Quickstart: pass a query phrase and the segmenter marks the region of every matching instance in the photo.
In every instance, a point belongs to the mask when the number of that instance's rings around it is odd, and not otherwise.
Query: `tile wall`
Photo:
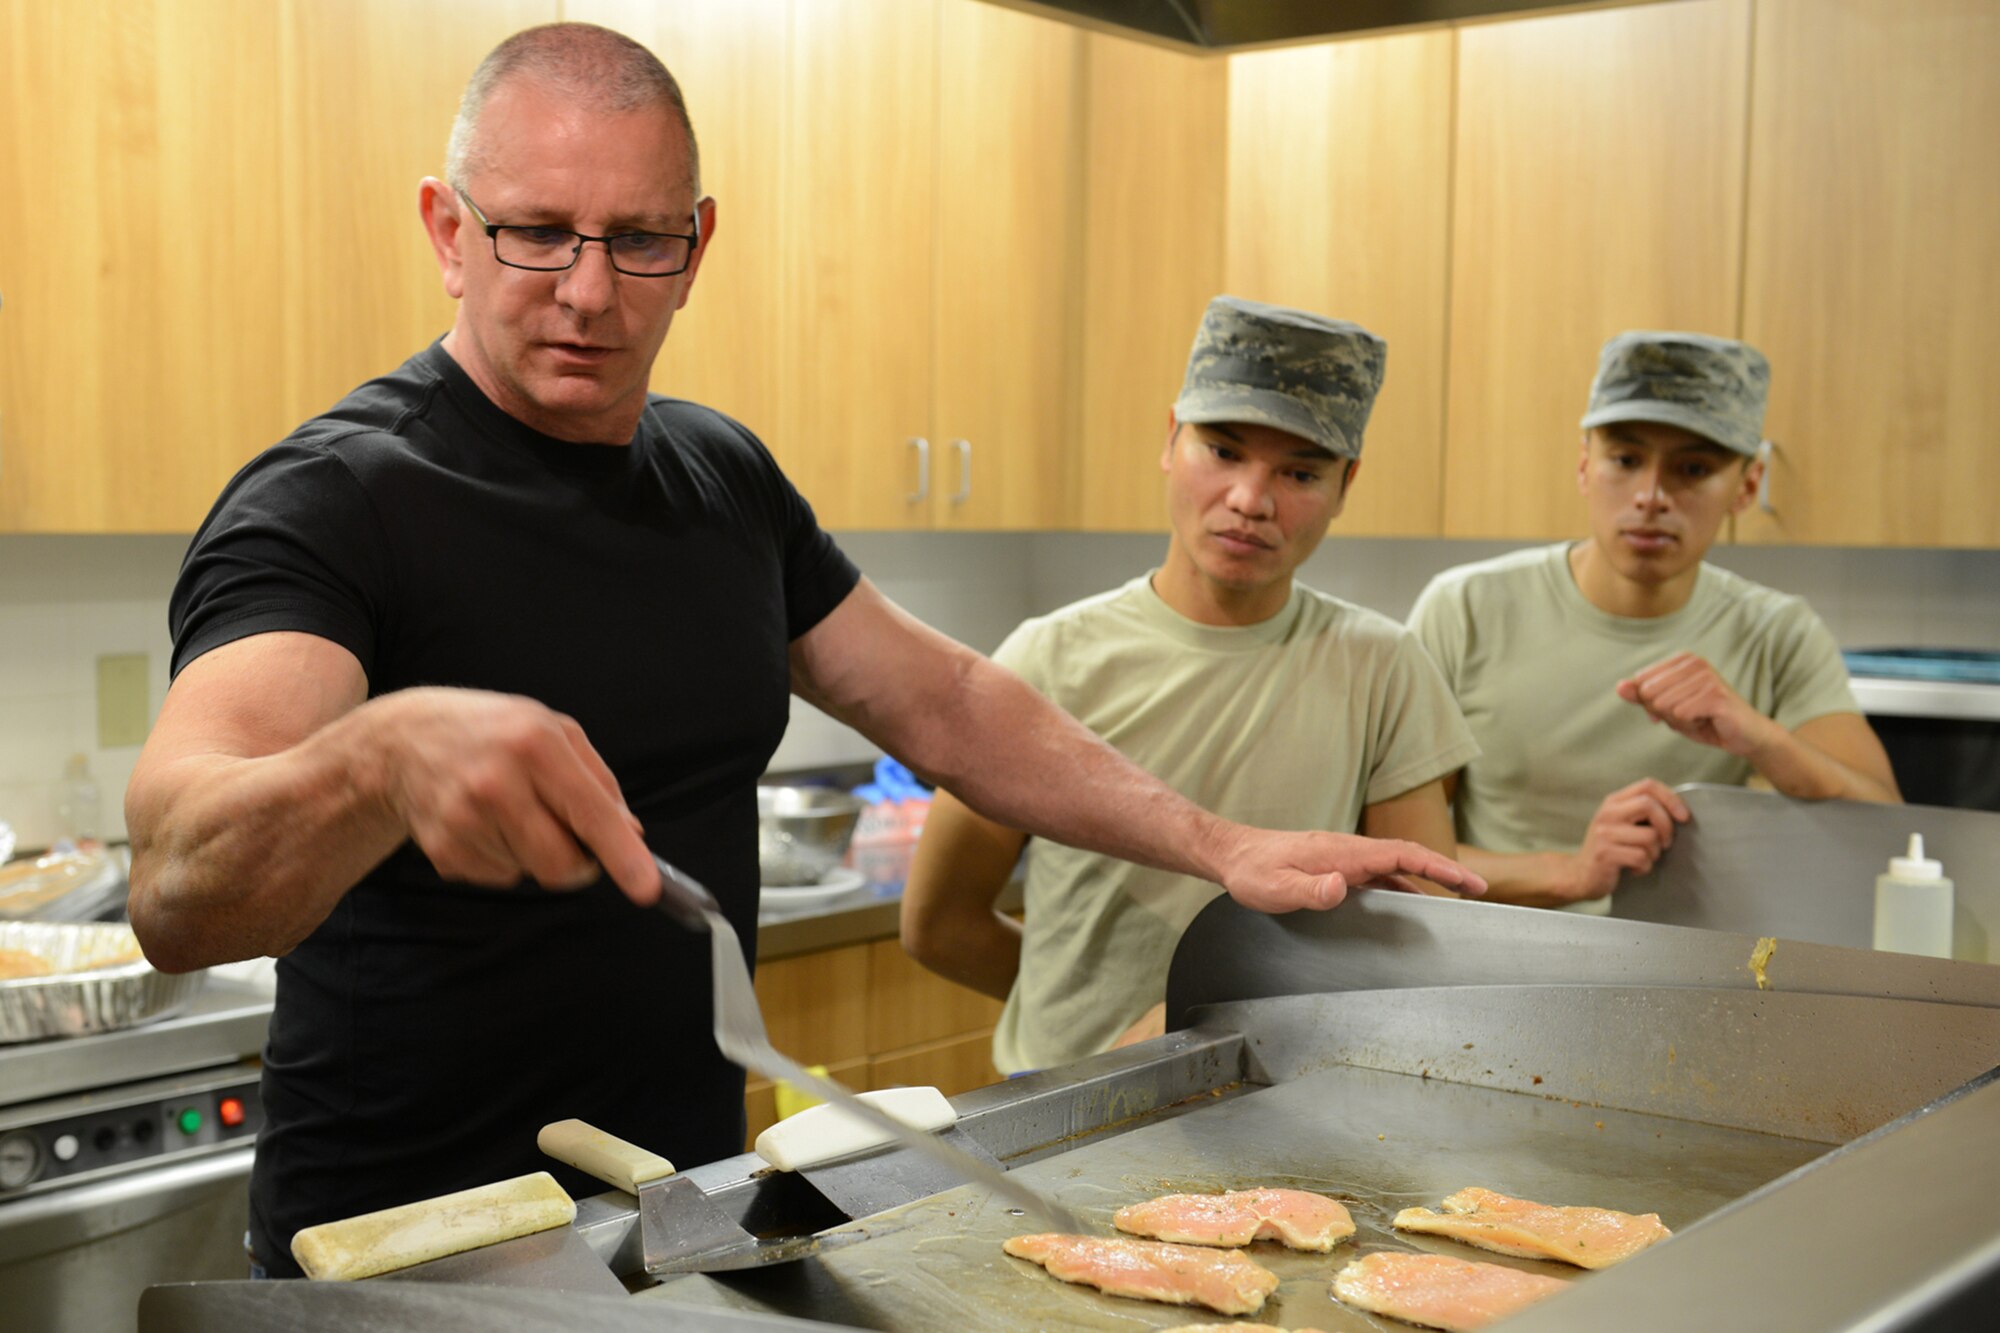
[[[12,823],[24,846],[42,846],[55,837],[53,791],[68,755],[84,753],[99,783],[106,836],[123,836],[122,797],[138,747],[97,747],[96,658],[106,654],[146,653],[149,659],[151,708],[156,712],[167,686],[166,602],[186,538],[0,536],[0,819]],[[1115,534],[851,534],[841,542],[880,588],[919,618],[986,652],[1020,619],[1113,586],[1154,566],[1165,546],[1163,536]],[[1759,581],[1808,596],[1846,647],[1904,645],[2000,649],[2000,551],[1727,548],[1713,554],[1717,562]],[[1508,549],[1511,543],[1341,538],[1326,541],[1303,572],[1308,583],[1400,618],[1434,572]],[[877,752],[866,740],[796,700],[792,728],[772,764],[793,769],[870,759]]]

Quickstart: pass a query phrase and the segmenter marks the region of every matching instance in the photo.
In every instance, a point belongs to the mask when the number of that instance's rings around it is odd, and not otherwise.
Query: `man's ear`
[[[682,278],[681,289],[676,310],[685,306],[700,265],[714,233],[716,222],[716,202],[712,196],[703,196],[695,205],[695,215],[699,236],[697,244],[690,257],[687,268]]]
[[[1744,512],[1755,502],[1767,464],[1763,458],[1750,458],[1745,462],[1739,491],[1732,503],[1730,512],[1737,515]]]
[[[1160,468],[1163,473],[1171,470],[1173,452],[1180,427],[1175,411],[1170,407],[1168,414],[1168,428],[1160,459]]]
[[[464,289],[463,267],[464,259],[463,246],[467,227],[461,204],[453,188],[434,177],[425,177],[420,185],[419,196],[420,217],[440,267],[445,292],[454,299],[462,298]]]
[[[1577,487],[1580,493],[1587,492],[1591,436],[1590,430],[1586,429],[1579,434],[1580,446],[1577,469]]]

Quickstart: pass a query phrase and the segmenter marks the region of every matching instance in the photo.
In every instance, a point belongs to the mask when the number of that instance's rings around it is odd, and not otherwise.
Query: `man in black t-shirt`
[[[743,939],[753,939],[757,895],[754,784],[783,732],[789,693],[810,700],[1008,826],[1217,882],[1265,911],[1334,906],[1352,884],[1410,874],[1477,890],[1477,878],[1417,844],[1253,830],[1208,816],[1135,768],[1005,670],[919,624],[861,579],[752,435],[715,412],[647,392],[653,362],[715,236],[716,204],[701,194],[694,136],[674,80],[642,46],[597,27],[562,23],[509,38],[474,73],[452,134],[445,179],[421,183],[419,209],[458,314],[445,337],[260,456],[232,481],[191,545],[172,603],[175,680],[128,787],[133,923],[155,965],[176,971],[265,954],[282,956],[263,1087],[267,1116],[252,1184],[253,1251],[272,1272],[293,1273],[288,1243],[300,1227],[537,1169],[536,1128],[575,1115],[682,1162],[710,1161],[740,1147],[742,1077],[712,1044],[705,945],[657,912],[656,851],[709,884]]]

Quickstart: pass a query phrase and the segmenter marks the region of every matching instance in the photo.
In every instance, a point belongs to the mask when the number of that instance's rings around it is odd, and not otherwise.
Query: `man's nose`
[[[1662,509],[1669,503],[1666,487],[1666,471],[1663,464],[1655,463],[1645,468],[1636,480],[1637,486],[1635,501],[1641,507],[1647,509]]]
[[[615,297],[618,276],[610,260],[608,245],[602,241],[588,240],[583,242],[573,266],[560,275],[556,291],[562,304],[585,316],[600,314],[610,309]]]
[[[1238,512],[1251,517],[1267,517],[1276,509],[1271,479],[1253,469],[1247,469],[1233,480],[1228,497],[1232,508]]]

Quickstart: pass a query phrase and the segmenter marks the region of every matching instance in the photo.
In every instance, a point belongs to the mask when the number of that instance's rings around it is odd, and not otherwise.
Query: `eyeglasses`
[[[496,261],[504,265],[537,272],[560,272],[574,267],[585,243],[601,241],[615,271],[635,277],[664,277],[685,272],[699,238],[699,215],[695,217],[693,234],[682,234],[636,231],[596,236],[556,227],[493,224],[461,188],[457,192],[478,219],[493,244]]]

